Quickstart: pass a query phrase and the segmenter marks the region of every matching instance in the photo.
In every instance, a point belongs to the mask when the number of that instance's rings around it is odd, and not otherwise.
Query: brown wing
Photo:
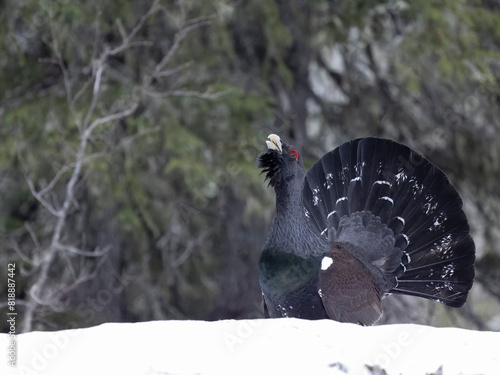
[[[319,293],[328,315],[331,319],[343,322],[357,323],[363,325],[372,325],[382,316],[381,299],[380,293],[375,284],[373,276],[367,267],[356,258],[345,250],[341,244],[336,243],[323,259],[319,277]]]

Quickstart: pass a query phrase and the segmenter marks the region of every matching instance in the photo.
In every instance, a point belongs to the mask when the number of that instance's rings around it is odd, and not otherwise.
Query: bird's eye
[[[295,150],[290,150],[289,152],[291,156],[295,158],[296,162],[300,161],[299,160],[299,153]]]

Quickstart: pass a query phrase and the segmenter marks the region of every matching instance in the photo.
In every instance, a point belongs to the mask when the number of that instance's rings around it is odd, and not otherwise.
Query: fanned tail
[[[390,257],[397,255],[400,266],[395,268],[387,266],[395,280],[387,292],[413,295],[439,301],[454,307],[462,306],[473,283],[474,273],[475,247],[469,232],[469,228],[460,197],[443,172],[410,148],[390,140],[374,138],[364,138],[348,142],[328,153],[307,172],[304,196],[306,215],[317,227],[320,233],[332,242],[349,239],[354,243],[363,243],[362,234],[345,230],[356,220],[366,222],[368,217],[374,217],[381,223],[380,232],[388,227],[391,231],[391,246],[376,246],[366,243],[365,249],[377,248],[379,252],[387,252],[387,262],[391,262]],[[385,255],[381,253],[371,256],[367,254],[363,260],[380,259]]]

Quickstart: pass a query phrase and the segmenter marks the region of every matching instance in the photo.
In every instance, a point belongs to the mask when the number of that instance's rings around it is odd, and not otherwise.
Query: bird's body
[[[296,317],[308,319],[331,319],[368,325],[377,321],[382,314],[381,299],[389,293],[409,294],[436,300],[455,307],[464,304],[474,276],[474,243],[468,233],[469,229],[459,196],[441,171],[409,148],[392,141],[374,138],[367,138],[351,141],[328,153],[305,174],[302,158],[295,148],[284,143],[276,135],[270,135],[268,143],[269,150],[259,155],[258,162],[276,193],[276,210],[270,232],[259,260],[259,279],[263,294],[266,317]]]

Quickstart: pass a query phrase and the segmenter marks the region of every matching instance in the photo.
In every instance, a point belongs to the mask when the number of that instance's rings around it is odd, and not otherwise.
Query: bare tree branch
[[[41,195],[37,192],[31,177],[28,176],[27,173],[24,173],[25,179],[29,187],[32,194],[49,212],[55,216],[58,217],[60,216],[60,211],[55,209],[51,204],[44,199],[42,195]]]
[[[202,18],[193,23],[186,26],[183,25],[181,30],[175,34],[174,39],[172,45],[161,61],[157,65],[154,70],[153,76],[155,77],[159,76],[164,68],[172,58],[179,47],[181,42],[190,32],[203,26],[209,25],[212,21],[212,18]]]
[[[19,246],[15,240],[11,238],[10,240],[10,244],[11,246],[21,258],[24,261],[31,265],[34,265],[33,261],[27,256],[22,252]]]
[[[97,264],[93,267],[93,271],[89,273],[85,269],[73,282],[73,283],[61,289],[59,292],[60,295],[66,295],[80,285],[86,281],[91,280],[97,276],[100,270],[106,259],[106,257],[102,257]],[[106,247],[102,252],[107,252],[111,247]]]
[[[37,191],[34,183],[27,172],[25,178],[32,194],[55,218],[55,225],[49,245],[35,254],[35,262],[31,259],[35,273],[34,280],[28,290],[22,330],[26,332],[31,330],[34,321],[42,306],[46,306],[55,311],[61,307],[62,295],[72,290],[85,281],[97,276],[97,268],[92,273],[83,262],[87,258],[95,258],[100,257],[99,264],[103,264],[110,247],[102,249],[97,248],[93,251],[87,251],[63,240],[66,230],[68,216],[72,207],[77,207],[79,203],[76,194],[84,165],[90,159],[97,154],[87,155],[87,149],[93,133],[99,126],[131,116],[139,106],[137,102],[128,104],[124,109],[114,113],[98,116],[96,114],[103,91],[103,83],[107,73],[109,57],[122,53],[131,47],[152,45],[149,41],[135,40],[149,18],[159,10],[165,11],[159,0],[155,0],[151,6],[128,34],[120,20],[115,21],[122,39],[121,44],[115,47],[105,47],[99,53],[100,28],[96,20],[96,36],[92,61],[92,77],[84,82],[74,95],[72,77],[64,61],[55,28],[51,25],[52,47],[55,58],[49,63],[57,64],[62,71],[66,98],[74,123],[79,130],[79,143],[75,153],[75,163],[63,166],[42,190]],[[190,62],[181,65],[173,69],[165,70],[165,66],[171,61],[182,42],[190,32],[211,23],[212,18],[203,17],[187,20],[187,10],[183,1],[178,1],[180,13],[180,26],[170,47],[147,80],[152,80],[153,76],[166,77],[177,73],[189,66]],[[56,282],[49,279],[51,271],[61,256],[65,259],[70,272],[70,279],[75,280],[68,286],[54,288]],[[160,93],[145,90],[150,96],[189,96],[207,99],[215,99],[227,94],[227,90],[215,93],[209,89],[204,92],[184,90],[173,90]],[[53,191],[66,172],[70,172],[61,204],[57,209],[44,196]],[[76,108],[77,102],[88,93],[91,101],[86,108]],[[174,262],[178,265],[182,264],[193,250],[189,247]],[[32,228],[29,225],[25,228],[31,236],[37,249],[41,247]],[[72,256],[77,256],[81,264],[77,267]],[[21,258],[28,258],[18,248]],[[126,143],[135,138],[128,137]],[[159,127],[149,130],[155,132]],[[83,122],[80,118],[84,112]],[[66,284],[60,280],[61,286]],[[81,270],[79,275],[77,269]]]
[[[24,226],[30,235],[35,245],[35,247],[37,251],[40,249],[40,245],[37,237],[32,228],[30,224],[26,221],[24,224]]]
[[[172,96],[195,97],[203,99],[216,100],[223,96],[230,94],[230,90],[225,90],[217,92],[212,92],[208,90],[202,93],[203,92],[184,90],[175,90],[160,92],[155,91],[144,88],[144,92],[148,95],[154,97],[159,97],[157,98]]]
[[[27,304],[23,330],[30,331],[37,306],[50,305],[54,305],[54,300],[46,294],[43,297],[40,293],[47,281],[48,273],[50,268],[53,264],[59,250],[65,250],[83,256],[97,256],[92,252],[85,252],[74,247],[61,245],[60,241],[70,206],[74,200],[75,188],[78,179],[85,159],[85,155],[88,141],[93,131],[100,125],[126,117],[132,114],[136,109],[138,104],[134,103],[131,107],[123,111],[99,118],[95,120],[89,125],[88,124],[96,106],[100,90],[102,75],[105,68],[106,61],[109,51],[107,51],[99,58],[94,80],[92,100],[82,127],[80,145],[76,155],[76,159],[72,174],[66,186],[66,192],[64,201],[60,210],[55,210],[36,190],[30,177],[25,173],[25,177],[32,194],[38,200],[57,218],[57,220],[51,243],[45,253],[38,272],[38,277],[34,284],[30,287],[28,295],[30,299]],[[61,66],[65,75],[65,83],[68,101],[68,105],[72,105],[71,90],[68,73],[65,68]],[[58,54],[58,47],[55,37],[53,41],[56,55]],[[56,175],[55,182],[53,180],[50,185],[54,185],[61,176]],[[135,28],[131,35],[138,32],[138,27]],[[96,255],[101,256],[101,251]],[[146,19],[143,18],[142,25]],[[45,193],[50,190],[46,189]]]
[[[157,77],[166,77],[179,73],[180,71],[185,69],[191,66],[193,62],[191,61],[189,61],[175,68],[167,70],[164,70],[157,74]]]
[[[147,13],[143,15],[137,24],[131,32],[127,35],[122,35],[123,40],[121,45],[105,52],[106,55],[109,56],[118,54],[130,47],[130,42],[134,39],[137,34],[142,28],[147,20],[155,13],[160,9],[159,4],[159,0],[155,0],[151,7]]]
[[[70,252],[71,253],[76,255],[80,255],[86,257],[100,257],[104,255],[109,251],[109,247],[106,247],[102,250],[98,250],[97,248],[95,252],[81,250],[71,245],[65,245],[60,243],[56,243],[55,245],[57,249]]]
[[[71,81],[70,80],[69,73],[65,65],[56,35],[54,28],[54,24],[51,22],[49,22],[49,26],[52,39],[52,48],[56,57],[56,63],[60,68],[63,75],[63,79],[65,90],[67,100],[69,108],[72,114],[75,115],[75,109],[73,105]],[[54,16],[52,7],[49,7],[49,15],[52,20]]]
[[[126,147],[137,139],[145,135],[157,132],[161,130],[161,126],[158,126],[148,129],[145,130],[140,133],[135,134],[124,138],[120,141],[120,147]]]
[[[70,169],[68,166],[63,166],[57,173],[48,185],[37,193],[41,196],[43,196],[50,191],[51,191],[62,176],[62,175]]]
[[[56,212],[36,191],[30,178],[27,179],[31,192],[49,211],[57,216],[57,220],[51,243],[45,254],[38,273],[38,278],[29,290],[29,295],[31,299],[28,303],[25,318],[23,330],[27,331],[31,330],[32,323],[37,305],[51,304],[39,294],[46,282],[49,270],[53,264],[58,250],[60,250],[60,241],[71,203],[74,199],[75,187],[85,160],[85,154],[89,138],[97,126],[129,116],[136,110],[138,104],[134,103],[131,107],[126,110],[97,119],[81,133],[80,145],[77,152],[75,165],[69,181],[66,186],[66,193],[64,201],[60,210]],[[100,76],[96,76],[96,83],[94,87],[99,88]],[[99,92],[94,90],[94,97],[98,96]],[[86,253],[79,254],[87,256],[92,253]],[[80,249],[77,253],[82,251]]]
[[[85,132],[92,116],[93,116],[95,108],[97,104],[99,95],[99,91],[101,82],[102,74],[105,67],[106,61],[106,57],[104,54],[97,62],[97,67],[94,80],[92,100],[84,120],[82,128]]]
[[[84,132],[83,139],[89,140],[88,139],[95,128],[100,125],[106,123],[121,119],[129,116],[134,113],[138,106],[138,103],[133,103],[130,108],[121,112],[116,113],[100,118],[96,119]]]

